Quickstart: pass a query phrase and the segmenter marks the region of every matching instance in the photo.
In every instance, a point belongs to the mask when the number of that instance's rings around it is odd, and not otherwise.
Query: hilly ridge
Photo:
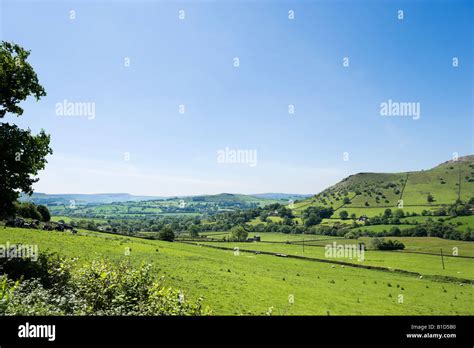
[[[396,173],[360,173],[350,176],[312,197],[295,203],[294,210],[297,214],[310,206],[332,207],[335,211],[343,208],[351,214],[372,216],[377,215],[386,208],[402,208],[407,212],[421,213],[424,209],[433,211],[453,204],[458,200],[467,201],[474,196],[474,155],[460,157],[457,161],[451,160],[440,164],[431,169],[426,170]]]

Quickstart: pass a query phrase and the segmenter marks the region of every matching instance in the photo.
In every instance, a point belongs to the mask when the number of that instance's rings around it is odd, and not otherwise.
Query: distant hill
[[[211,195],[183,196],[163,197],[165,196],[137,196],[126,193],[112,193],[90,194],[57,194],[33,193],[33,196],[23,195],[20,198],[21,201],[29,201],[37,204],[54,205],[69,205],[72,200],[76,205],[95,204],[104,204],[126,202],[153,201],[157,200],[162,201],[169,201],[182,200],[186,202],[228,202],[251,203],[259,204],[268,201],[269,204],[275,201],[283,201],[293,198],[299,199],[311,196],[312,195],[280,194],[264,194],[250,195],[226,193]]]
[[[251,196],[259,198],[273,199],[282,200],[299,200],[307,198],[313,196],[312,194],[301,194],[281,193],[263,193],[259,194],[251,194]]]
[[[169,201],[180,200],[187,202],[223,202],[257,203],[259,204],[268,200],[269,205],[275,201],[285,203],[290,199],[302,199],[312,196],[309,194],[305,195],[301,194],[269,193],[247,195],[241,194],[224,193],[212,195],[180,196],[167,197],[163,196],[138,196],[125,193],[111,193],[89,194],[54,194],[38,193],[34,192],[32,196],[24,195],[20,197],[20,201],[29,201],[38,204],[55,205],[68,204],[72,201],[79,205],[90,204],[104,204],[124,202],[152,201],[157,200]]]
[[[80,205],[87,204],[103,204],[116,202],[137,201],[143,201],[160,199],[164,199],[166,197],[152,196],[136,196],[125,193],[114,193],[92,194],[52,194],[38,193],[34,192],[32,196],[24,195],[20,196],[20,201],[30,201],[36,204],[55,205],[63,205],[61,204],[70,205],[72,200],[76,204]]]
[[[424,210],[436,210],[455,203],[457,199],[467,201],[474,196],[474,155],[461,157],[456,161],[451,160],[440,164],[429,170],[395,173],[359,173],[348,177],[318,194],[295,204],[295,212],[297,213],[313,205],[327,207],[331,206],[336,210],[346,210],[350,214],[373,216],[378,214],[388,208],[402,207],[407,212],[413,212],[420,213]]]
[[[62,194],[52,195],[41,193],[35,193],[31,197],[25,196],[20,199],[24,201],[31,201],[37,204],[47,205],[52,214],[58,216],[105,218],[113,217],[132,218],[149,217],[163,215],[190,215],[213,214],[224,211],[254,208],[274,203],[287,204],[288,199],[273,199],[240,194],[223,193],[214,195],[163,197],[141,196],[135,196],[128,194]]]

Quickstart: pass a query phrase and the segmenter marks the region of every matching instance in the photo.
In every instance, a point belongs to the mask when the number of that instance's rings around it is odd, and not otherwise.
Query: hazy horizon
[[[128,192],[63,192],[45,192],[35,191],[34,193],[40,194],[57,195],[107,195],[112,194],[116,195],[121,194],[127,194],[133,196],[161,197],[166,198],[176,197],[195,196],[215,195],[222,194],[231,194],[256,195],[271,194],[294,195],[315,195],[319,193],[325,189],[317,192],[296,193],[294,192],[254,192],[247,193],[237,192],[225,191],[214,193],[206,193],[187,195],[160,195],[140,194],[136,194]],[[431,167],[427,168],[422,168],[418,170],[427,170],[433,168],[442,163],[453,159],[448,159],[448,160],[437,163]],[[474,156],[474,154],[468,154],[464,155],[460,155],[459,158],[470,156]],[[357,173],[353,173],[348,175],[353,175],[365,172],[359,172]],[[370,172],[373,173],[384,173],[382,172]],[[417,170],[410,170],[407,172],[415,171]]]

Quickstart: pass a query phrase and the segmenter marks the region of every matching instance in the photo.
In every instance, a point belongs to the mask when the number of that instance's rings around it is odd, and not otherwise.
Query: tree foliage
[[[51,219],[51,215],[48,208],[44,205],[38,205],[37,208],[38,212],[40,213],[42,218],[41,221],[46,222],[50,221]]]
[[[339,215],[342,220],[346,220],[349,216],[348,212],[344,210],[340,212]]]
[[[175,235],[171,226],[169,225],[165,225],[159,233],[159,239],[164,241],[168,241],[170,242],[174,241]]]
[[[0,118],[3,118],[7,112],[18,115],[19,116],[23,114],[23,109],[18,106],[19,102],[26,100],[28,96],[33,95],[37,100],[46,95],[45,89],[39,83],[37,75],[27,60],[31,51],[24,50],[20,45],[2,41],[0,48]]]
[[[12,213],[13,207],[13,203],[19,196],[19,190],[30,195],[33,191],[32,185],[39,180],[36,176],[40,170],[44,169],[47,162],[46,156],[53,153],[49,146],[50,136],[41,131],[39,135],[32,135],[30,130],[22,130],[15,125],[9,125],[7,122],[0,125],[0,215],[7,215]]]
[[[49,146],[50,138],[43,130],[37,135],[32,135],[30,130],[23,130],[16,126],[1,122],[0,127],[0,218],[13,213],[13,202],[17,200],[20,192],[32,194],[32,184],[39,180],[35,177],[40,170],[44,169],[46,162],[46,156],[53,153]],[[6,42],[2,42],[0,46],[0,119],[9,113],[19,116],[23,114],[23,109],[17,105],[31,95],[37,100],[46,95],[44,88],[39,84],[37,76],[27,59],[30,53],[18,45]]]
[[[236,226],[232,228],[230,232],[230,240],[237,241],[244,241],[246,240],[248,236],[248,232],[241,226]]]

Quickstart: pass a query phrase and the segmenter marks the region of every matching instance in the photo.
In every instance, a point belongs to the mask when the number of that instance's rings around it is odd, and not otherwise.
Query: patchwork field
[[[39,197],[28,198],[34,202],[42,202],[47,205],[52,214],[58,216],[67,216],[77,218],[97,218],[101,219],[118,218],[140,218],[174,216],[200,216],[204,214],[236,209],[246,209],[274,203],[288,204],[288,199],[277,199],[238,194],[234,194],[222,193],[223,194],[167,198],[149,200],[131,201],[121,201],[105,203],[93,203],[81,201],[69,200],[59,195],[55,198],[44,198],[49,196],[43,194]]]

